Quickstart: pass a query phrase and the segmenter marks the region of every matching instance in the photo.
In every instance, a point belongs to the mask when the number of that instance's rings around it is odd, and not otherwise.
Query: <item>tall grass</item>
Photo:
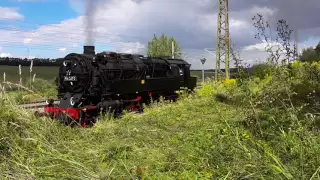
[[[19,83],[13,82],[8,81],[7,78],[8,78],[5,71],[3,74],[3,81],[1,85],[3,91],[9,94],[12,99],[13,100],[17,103],[26,103],[34,101],[43,100],[49,98],[56,98],[56,88],[53,77],[52,80],[45,80],[41,78],[36,78],[35,72],[32,76],[33,68],[33,62],[32,60],[29,69],[29,78],[22,73],[22,68],[20,64],[17,69],[18,71]],[[23,77],[27,77],[28,78],[23,78]],[[9,78],[10,80],[10,75]]]
[[[268,69],[262,78],[252,77],[235,80],[233,79],[221,82],[208,81],[193,95],[184,95],[175,103],[161,101],[146,108],[145,113],[141,115],[125,114],[121,120],[104,120],[99,122],[91,129],[72,128],[63,126],[57,122],[44,118],[36,118],[30,113],[25,110],[17,109],[9,103],[11,97],[6,94],[1,94],[0,125],[0,172],[5,178],[12,179],[300,179],[314,180],[319,179],[320,159],[320,141],[319,132],[320,124],[318,110],[320,94],[317,65],[302,64],[294,65],[293,69],[281,67],[273,69]]]

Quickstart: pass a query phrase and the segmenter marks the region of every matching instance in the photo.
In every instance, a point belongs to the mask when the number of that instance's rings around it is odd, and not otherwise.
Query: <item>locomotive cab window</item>
[[[182,76],[184,75],[184,68],[183,67],[179,67],[179,75]]]
[[[175,65],[171,65],[171,71],[173,76],[179,76],[179,67]]]

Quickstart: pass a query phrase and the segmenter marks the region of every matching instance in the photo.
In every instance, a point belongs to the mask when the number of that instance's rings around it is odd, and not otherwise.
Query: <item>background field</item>
[[[36,77],[47,80],[52,80],[57,76],[58,72],[58,67],[40,66],[35,66],[31,69],[33,69],[32,74],[36,74]],[[2,78],[5,71],[6,75],[6,80],[12,82],[18,82],[19,80],[19,70],[18,66],[0,66],[0,71]],[[22,66],[21,71],[22,69],[22,78],[25,79],[29,79],[30,75],[30,67],[28,66]],[[3,77],[2,80],[3,82]]]
[[[58,72],[58,67],[42,66],[34,66],[33,69],[32,75],[36,73],[36,77],[39,78],[47,80],[52,80],[57,76]],[[19,70],[18,66],[0,66],[0,72],[2,77],[5,71],[6,75],[6,80],[12,82],[18,82],[19,80]],[[29,75],[30,69],[30,67],[28,66],[22,66],[22,78],[25,79],[29,79],[30,73]],[[201,71],[191,71],[191,75],[194,76],[198,77],[198,80],[201,81]],[[214,76],[214,72],[205,72],[205,78]]]

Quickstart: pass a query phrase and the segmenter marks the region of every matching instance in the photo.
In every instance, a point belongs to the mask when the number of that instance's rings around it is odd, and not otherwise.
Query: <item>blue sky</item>
[[[1,0],[1,6],[8,7],[17,8],[18,6],[19,10],[19,14],[20,13],[24,16],[24,20],[32,22],[35,22],[39,24],[49,24],[58,23],[63,20],[77,17],[79,14],[72,9],[72,7],[71,9],[67,0],[59,0],[37,1],[31,2],[27,0],[28,1],[10,0]]]
[[[7,12],[5,13],[10,16],[9,19],[0,19],[0,30],[19,30],[19,32],[24,31],[30,32],[35,31],[41,26],[56,24],[58,24],[62,21],[70,19],[74,19],[81,15],[77,9],[72,7],[68,0],[0,0],[0,7],[6,8]],[[62,51],[65,47],[61,44],[57,45],[46,43],[25,44],[18,41],[8,39],[10,40],[0,40],[0,45],[1,49],[0,54],[5,55],[10,54],[16,57],[28,57],[29,54],[32,57],[45,57],[51,58],[60,57],[66,55],[69,51],[64,52]],[[111,49],[105,44],[99,46],[99,43],[97,43],[97,51],[106,50]],[[80,41],[79,42],[78,47],[71,49],[77,52],[82,52],[82,45]],[[52,42],[59,41],[59,38],[63,38],[66,36],[60,37],[56,34],[57,38],[49,37],[48,35],[44,38],[51,38]],[[17,35],[17,32],[12,33]]]
[[[71,8],[66,0],[50,0],[45,2],[43,1],[28,2],[30,1],[23,2],[16,0],[1,0],[0,6],[14,9],[24,17],[20,18],[9,20],[0,21],[1,29],[10,25],[13,25],[23,30],[35,30],[41,25],[50,24],[54,24],[58,23],[63,20],[77,17],[78,13]],[[28,46],[20,43],[9,41],[7,41],[3,44],[1,52],[5,53],[9,53],[15,56],[28,56]],[[50,50],[46,47],[42,47],[42,45],[38,45],[36,46],[32,46],[29,48],[30,56],[54,56],[53,53],[64,54],[51,49]],[[49,48],[55,48],[53,46]]]

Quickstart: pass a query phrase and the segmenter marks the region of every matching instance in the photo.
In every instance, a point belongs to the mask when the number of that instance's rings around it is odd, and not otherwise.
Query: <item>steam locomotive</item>
[[[196,86],[197,77],[190,77],[190,64],[181,59],[173,59],[161,57],[157,58],[145,57],[138,54],[133,54],[110,52],[102,52],[95,54],[95,46],[84,46],[83,54],[71,53],[65,56],[64,60],[59,69],[59,74],[57,82],[58,98],[60,102],[59,105],[53,105],[53,101],[47,101],[48,105],[44,109],[46,114],[52,118],[57,119],[69,125],[75,122],[83,127],[92,126],[101,115],[110,113],[117,117],[125,110],[132,112],[143,112],[142,103],[148,104],[153,99],[163,97],[174,100],[178,97],[175,91],[186,88],[192,91]]]

